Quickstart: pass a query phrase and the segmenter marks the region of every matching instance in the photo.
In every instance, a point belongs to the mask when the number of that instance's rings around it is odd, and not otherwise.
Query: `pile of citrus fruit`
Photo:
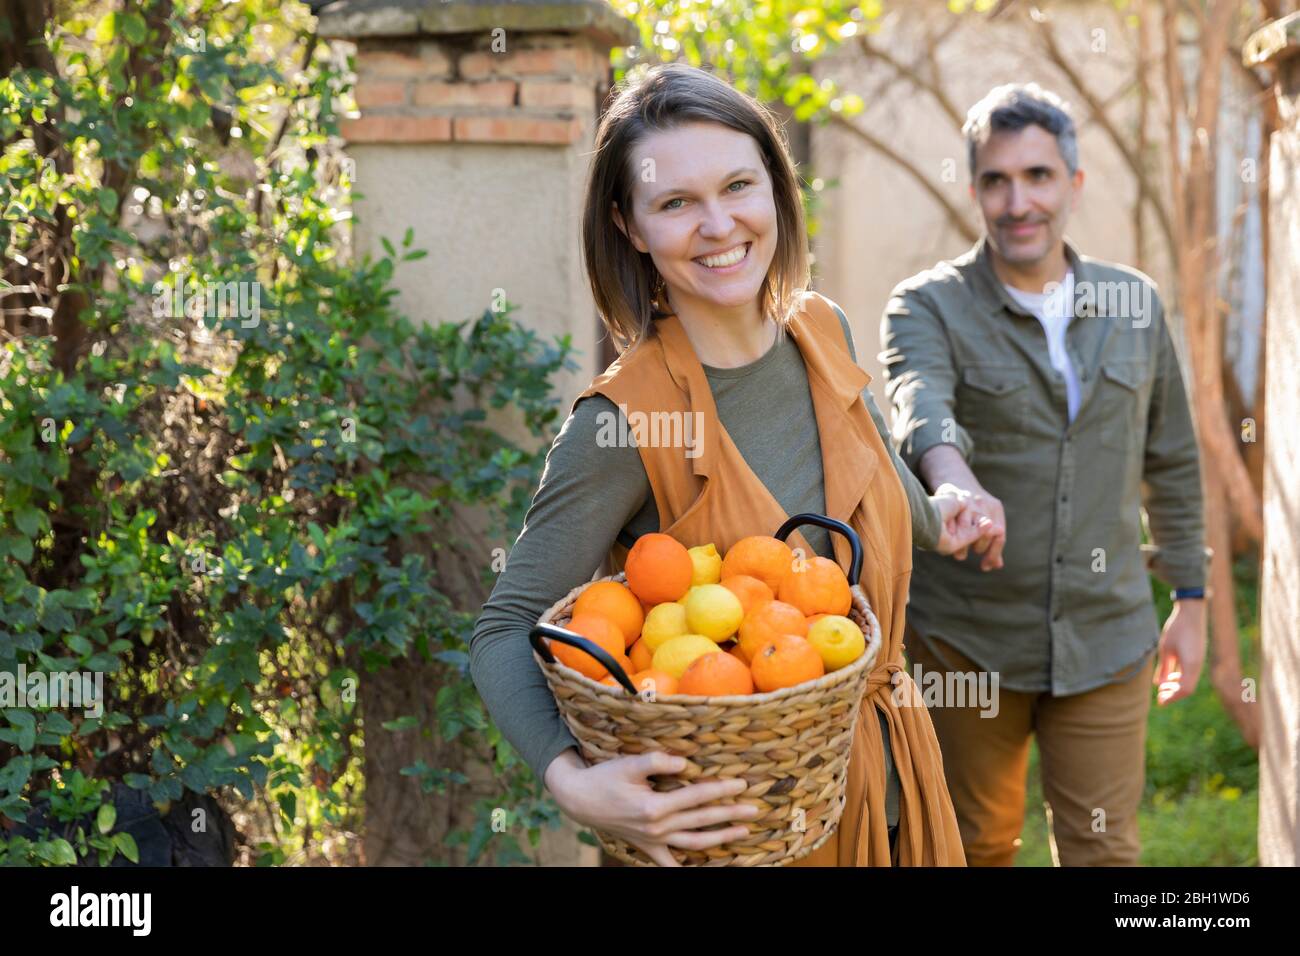
[[[847,615],[851,606],[850,584],[837,563],[822,557],[799,558],[785,542],[770,536],[751,536],[738,541],[723,557],[712,543],[689,549],[668,534],[641,535],[625,561],[626,585],[608,580],[589,585],[578,598],[566,629],[590,639],[612,655],[639,690],[658,695],[683,694],[717,696],[767,692],[808,682],[853,663],[866,649],[863,631]],[[548,645],[558,661],[599,682],[621,687],[604,666],[584,651],[554,641]]]

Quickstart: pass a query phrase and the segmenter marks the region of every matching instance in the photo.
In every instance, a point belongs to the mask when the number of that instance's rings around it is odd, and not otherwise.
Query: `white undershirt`
[[[1046,334],[1051,364],[1065,379],[1067,395],[1068,418],[1072,423],[1077,412],[1080,400],[1080,384],[1066,349],[1066,331],[1073,314],[1074,290],[1074,275],[1072,270],[1068,270],[1059,288],[1049,293],[1031,293],[1003,284],[1007,291],[1018,303],[1038,319]]]

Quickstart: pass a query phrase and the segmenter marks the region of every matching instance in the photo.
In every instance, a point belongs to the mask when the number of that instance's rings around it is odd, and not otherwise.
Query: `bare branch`
[[[1169,247],[1171,260],[1176,259],[1174,232],[1168,211],[1160,199],[1158,192],[1151,188],[1142,155],[1130,145],[1129,140],[1117,127],[1107,111],[1106,104],[1101,101],[1061,49],[1054,31],[1045,16],[1032,16],[1045,52],[1052,63],[1067,80],[1078,96],[1088,106],[1093,118],[1107,135],[1138,181],[1138,192],[1150,205]]]
[[[967,217],[934,183],[931,178],[925,174],[913,163],[883,140],[839,114],[833,114],[832,121],[908,174],[942,209],[953,226],[966,240],[972,243],[979,239],[980,233]]]
[[[936,84],[921,76],[914,66],[902,62],[886,50],[873,46],[865,33],[859,36],[859,48],[868,59],[878,60],[891,68],[897,75],[931,96],[956,129],[960,131],[964,121],[962,115],[945,91]]]

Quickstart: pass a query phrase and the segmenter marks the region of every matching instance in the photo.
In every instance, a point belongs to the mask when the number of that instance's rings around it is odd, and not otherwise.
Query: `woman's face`
[[[687,303],[712,310],[736,310],[757,303],[759,292],[774,257],[778,235],[772,184],[756,141],[747,134],[716,123],[699,122],[649,134],[633,151],[632,217],[625,221],[616,207],[613,217],[640,252],[647,252],[667,284],[669,302],[676,311]]]

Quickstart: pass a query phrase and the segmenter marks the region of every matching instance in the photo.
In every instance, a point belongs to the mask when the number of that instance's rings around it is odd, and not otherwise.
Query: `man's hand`
[[[988,571],[1003,568],[1002,554],[1006,536],[1006,521],[1002,503],[983,489],[960,452],[954,445],[942,444],[928,449],[917,465],[923,481],[936,498],[955,496],[964,503],[964,511],[972,511],[980,534],[977,541],[971,542],[976,553],[982,555],[981,570]],[[957,554],[954,550],[954,555],[961,561],[966,553]]]
[[[977,483],[972,491],[946,482],[937,488],[934,495],[943,510],[943,500],[956,499],[963,504],[963,515],[974,527],[977,533],[965,544],[972,545],[976,553],[983,556],[980,567],[985,572],[1003,568],[1002,554],[1006,538],[1006,522],[1002,504],[998,499],[984,491]],[[958,537],[960,553],[954,552],[954,557],[962,561],[967,554]],[[939,549],[942,553],[943,538],[941,537]],[[960,527],[954,531],[958,536],[961,532]]]
[[[1157,703],[1162,706],[1191,695],[1197,686],[1206,654],[1206,630],[1205,601],[1201,599],[1187,599],[1175,602],[1173,610],[1164,626],[1158,646],[1158,662],[1152,682],[1158,687]]]
[[[947,493],[933,496],[932,500],[939,509],[942,521],[942,531],[935,549],[936,553],[953,556],[957,560],[966,560],[970,547],[990,535],[993,528],[993,520],[969,507],[970,495],[956,493],[954,489]]]

